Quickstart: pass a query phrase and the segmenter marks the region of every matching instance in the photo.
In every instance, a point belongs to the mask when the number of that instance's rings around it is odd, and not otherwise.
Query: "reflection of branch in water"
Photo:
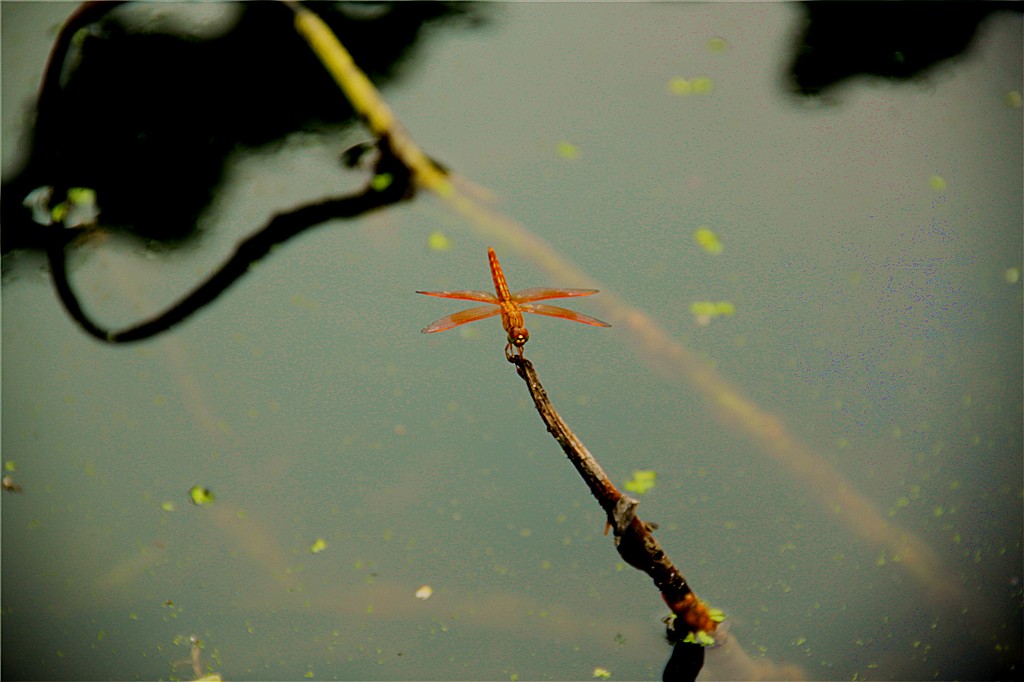
[[[35,239],[45,245],[56,290],[70,316],[90,335],[102,341],[116,343],[138,341],[168,330],[211,302],[242,276],[274,247],[310,228],[338,218],[351,219],[411,197],[411,190],[406,163],[397,161],[391,152],[387,136],[378,139],[379,156],[373,176],[362,190],[351,195],[326,199],[275,215],[262,229],[239,243],[231,256],[205,280],[178,302],[150,319],[121,330],[106,329],[92,320],[84,309],[68,279],[67,252],[75,246],[86,229],[65,229],[59,224],[35,225],[34,234],[43,235]],[[122,3],[116,2],[87,2],[78,8],[64,23],[51,51],[37,102],[36,128],[39,147],[34,154],[33,163],[44,168],[54,185],[48,191],[56,203],[70,192],[62,173],[62,136],[58,134],[64,105],[61,99],[62,79],[76,34]]]
[[[949,602],[963,602],[961,590],[947,578],[934,551],[920,538],[886,521],[876,507],[813,449],[791,433],[778,418],[764,410],[668,334],[651,317],[606,292],[597,303],[605,308],[607,320],[628,332],[638,347],[670,368],[674,374],[689,381],[716,410],[722,420],[745,433],[760,446],[761,450],[785,466],[792,475],[818,494],[820,503],[855,533],[874,545],[883,546],[904,568],[934,594]],[[519,223],[491,210],[460,189],[459,183],[436,166],[399,125],[392,112],[331,31],[315,14],[296,5],[296,29],[302,34],[374,133],[388,137],[397,156],[407,165],[417,186],[433,191],[454,210],[468,219],[480,233],[518,250],[571,287],[607,289],[562,258],[548,243],[536,236]]]
[[[275,215],[263,229],[239,243],[231,257],[191,292],[167,310],[146,321],[119,331],[105,329],[92,320],[81,306],[67,277],[66,253],[71,239],[57,239],[48,249],[51,273],[58,293],[69,314],[88,333],[99,340],[115,343],[138,341],[167,330],[211,302],[248,271],[253,264],[264,256],[274,247],[310,228],[338,218],[354,218],[404,199],[410,194],[404,165],[395,162],[389,152],[386,140],[381,140],[381,154],[375,177],[387,175],[391,182],[382,189],[371,180],[363,190],[352,195],[325,200]]]
[[[708,679],[727,680],[806,680],[806,673],[798,666],[791,664],[780,664],[763,657],[753,658],[741,646],[733,634],[721,628],[716,634],[716,645],[708,650],[706,656],[705,675]]]

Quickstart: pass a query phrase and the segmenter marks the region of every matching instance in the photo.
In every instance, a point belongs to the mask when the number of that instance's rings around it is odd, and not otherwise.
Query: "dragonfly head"
[[[512,327],[508,332],[508,339],[509,343],[517,348],[522,349],[529,339],[529,331],[524,327]]]

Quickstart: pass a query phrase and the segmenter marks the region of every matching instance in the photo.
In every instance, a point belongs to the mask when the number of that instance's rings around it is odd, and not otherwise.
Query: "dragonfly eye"
[[[529,333],[527,329],[523,327],[514,327],[509,331],[508,336],[509,342],[520,349],[526,344],[529,339]]]

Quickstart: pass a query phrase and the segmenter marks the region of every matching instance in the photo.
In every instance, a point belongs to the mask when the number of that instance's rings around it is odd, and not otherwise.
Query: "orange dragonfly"
[[[568,309],[534,302],[547,299],[586,296],[598,293],[599,290],[540,287],[525,289],[511,293],[497,257],[492,247],[488,249],[489,263],[496,294],[484,291],[461,290],[457,291],[417,291],[416,293],[437,297],[484,302],[488,305],[466,309],[441,318],[422,329],[422,333],[432,333],[446,331],[458,326],[500,314],[503,326],[507,333],[506,357],[511,359],[513,346],[518,352],[519,356],[523,356],[523,347],[529,339],[529,333],[524,324],[523,313],[530,313],[566,319],[594,326],[611,327],[608,323]]]

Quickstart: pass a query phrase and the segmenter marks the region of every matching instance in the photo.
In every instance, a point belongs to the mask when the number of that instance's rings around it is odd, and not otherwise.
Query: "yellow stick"
[[[388,106],[372,83],[355,64],[351,56],[327,25],[314,13],[300,6],[289,3],[295,12],[295,28],[302,35],[348,98],[355,111],[364,118],[372,132],[381,137],[387,137],[395,154],[403,161],[412,172],[416,184],[429,189],[443,196],[451,195],[452,187],[446,176],[412,140],[399,123]]]

